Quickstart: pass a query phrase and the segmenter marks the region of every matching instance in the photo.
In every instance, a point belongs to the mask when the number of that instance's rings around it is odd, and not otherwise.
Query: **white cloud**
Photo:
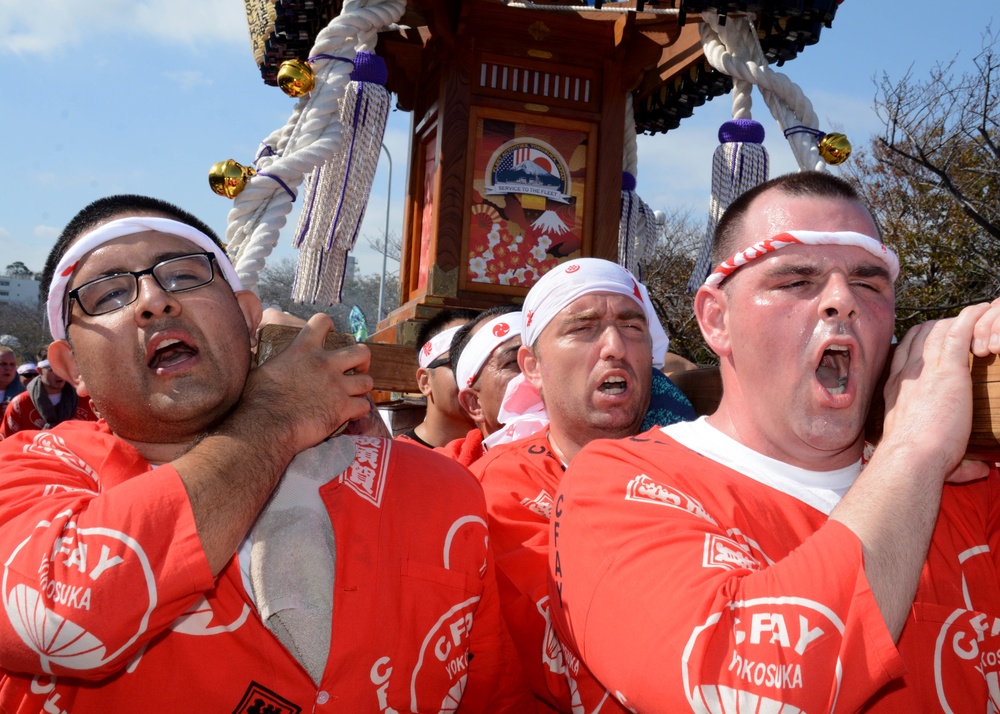
[[[43,225],[38,225],[33,227],[32,232],[35,238],[46,241],[55,241],[61,233],[60,229],[56,227]]]
[[[248,32],[243,3],[232,0],[102,0],[98,2],[67,2],[63,0],[32,0],[32,2],[6,3],[0,15],[0,52],[22,55],[45,55],[57,61],[66,59],[68,49],[81,45],[90,38],[106,34],[150,37],[163,43],[203,47],[212,43],[244,43],[249,47]]]
[[[195,70],[186,71],[166,72],[162,75],[178,85],[182,91],[190,91],[194,89],[208,87],[213,84],[213,80],[202,72]]]

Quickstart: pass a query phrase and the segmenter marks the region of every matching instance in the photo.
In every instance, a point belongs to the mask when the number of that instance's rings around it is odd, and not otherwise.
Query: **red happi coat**
[[[153,469],[130,445],[112,435],[104,422],[67,422],[49,431],[20,433],[0,443],[0,555],[4,612],[0,617],[0,712],[65,713],[199,711],[245,713],[456,711],[495,712],[533,711],[499,612],[492,554],[488,548],[482,492],[468,472],[430,451],[381,439],[355,436],[358,454],[352,466],[319,489],[335,529],[336,555],[331,653],[318,686],[263,624],[244,585],[237,556],[213,579],[197,534],[185,487],[170,464]]]
[[[865,574],[861,542],[849,528],[827,517],[861,467],[823,473],[800,470],[749,450],[701,421],[652,430],[631,439],[593,441],[576,456],[563,480],[553,508],[550,555],[552,614],[564,646],[574,650],[600,680],[634,712],[923,712],[986,714],[1000,706],[1000,479],[995,471],[979,482],[944,487],[940,513],[909,617],[896,645],[889,635]]]

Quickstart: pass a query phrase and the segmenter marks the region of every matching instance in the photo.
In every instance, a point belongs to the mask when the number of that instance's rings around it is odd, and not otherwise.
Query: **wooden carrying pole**
[[[996,356],[981,358],[970,355],[973,397],[973,424],[967,452],[967,457],[988,461],[1000,461],[1000,357]],[[373,379],[375,391],[414,393],[419,392],[416,381],[417,360],[413,347],[397,345],[366,342],[372,354],[369,372]],[[699,416],[714,413],[722,398],[722,382],[719,367],[705,367],[668,375],[689,399]],[[285,349],[299,332],[300,328],[277,325],[266,325],[261,330],[257,358],[259,364]],[[865,438],[872,443],[878,443],[881,437],[884,414],[883,389],[888,368],[888,361],[886,371],[877,388],[865,429]],[[327,349],[337,349],[356,343],[351,335],[331,332],[326,341]]]
[[[368,374],[373,378],[375,391],[414,393],[419,392],[416,380],[417,360],[413,346],[365,342],[371,352],[371,361]],[[256,364],[260,364],[284,350],[293,340],[301,328],[279,325],[266,325],[260,329]],[[327,336],[325,347],[332,350],[355,344],[354,336],[347,334],[332,332]]]

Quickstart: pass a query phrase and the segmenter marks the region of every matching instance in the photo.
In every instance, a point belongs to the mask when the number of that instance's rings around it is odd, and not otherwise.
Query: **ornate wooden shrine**
[[[522,4],[497,0],[411,0],[396,27],[380,34],[377,51],[389,65],[388,88],[396,95],[399,108],[413,113],[400,276],[400,306],[380,324],[375,341],[413,343],[416,323],[449,306],[483,308],[520,299],[539,276],[558,262],[581,256],[617,259],[626,119],[634,119],[634,131],[654,133],[672,130],[700,104],[731,89],[732,80],[708,66],[702,51],[697,13],[708,8],[730,13],[759,12],[761,44],[768,58],[781,63],[817,40],[822,27],[832,22],[837,0],[767,0],[716,3],[687,0],[611,3],[591,0],[591,8],[559,1]],[[266,82],[273,83],[281,60],[306,56],[317,33],[342,6],[329,0],[245,0],[256,59]]]

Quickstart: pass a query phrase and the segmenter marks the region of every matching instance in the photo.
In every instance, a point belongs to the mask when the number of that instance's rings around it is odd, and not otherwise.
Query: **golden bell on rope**
[[[277,74],[277,81],[278,85],[284,93],[294,98],[300,97],[311,92],[315,85],[315,74],[311,66],[306,62],[296,59],[282,61]]]
[[[216,194],[229,198],[234,198],[242,192],[250,178],[257,173],[253,168],[244,166],[232,159],[228,159],[213,164],[209,172],[209,183],[211,188]]]
[[[851,153],[851,144],[845,135],[840,133],[827,133],[820,140],[818,146],[820,156],[830,165],[839,165],[848,159]]]

